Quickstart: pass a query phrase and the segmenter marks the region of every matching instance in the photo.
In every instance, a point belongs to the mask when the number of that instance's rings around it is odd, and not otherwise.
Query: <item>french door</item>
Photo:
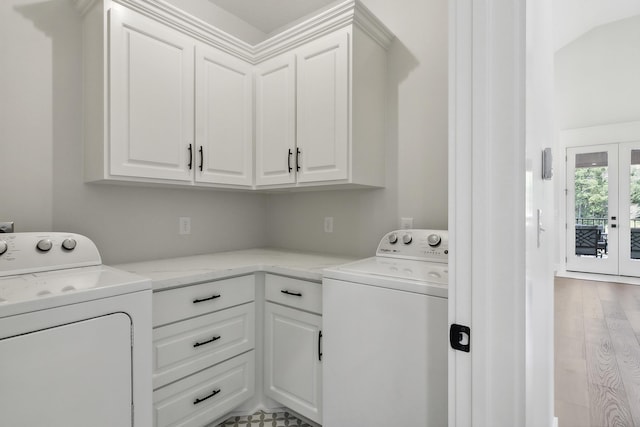
[[[567,231],[566,252],[567,270],[615,275],[640,276],[640,142],[620,143],[567,148]]]

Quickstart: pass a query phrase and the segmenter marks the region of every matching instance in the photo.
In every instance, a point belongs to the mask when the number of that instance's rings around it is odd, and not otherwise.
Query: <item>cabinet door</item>
[[[296,122],[295,111],[295,56],[289,53],[280,56],[258,65],[255,73],[256,105],[256,185],[270,185],[294,183],[296,174],[295,129]]]
[[[253,165],[252,148],[252,118],[253,104],[252,65],[215,48],[198,44],[196,52],[196,140],[197,144],[196,163],[196,181],[200,182],[247,186],[251,186]]]
[[[320,350],[321,316],[312,314],[271,303],[265,303],[265,393],[273,399],[317,423],[321,423],[321,399],[322,395]]]
[[[349,32],[343,30],[314,41],[297,50],[297,144],[300,151],[300,170],[298,174],[298,182],[309,182],[348,179],[349,138]]]
[[[189,169],[189,144],[193,142],[193,80],[194,44],[188,37],[157,22],[115,4],[111,8],[110,43],[110,174],[122,176],[185,181],[192,181],[192,173]]]

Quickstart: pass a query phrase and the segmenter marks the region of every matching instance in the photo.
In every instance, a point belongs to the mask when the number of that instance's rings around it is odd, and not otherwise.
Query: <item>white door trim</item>
[[[449,227],[450,231],[449,322],[471,326],[471,353],[449,350],[449,427],[486,426],[499,427],[532,425],[533,420],[546,418],[552,424],[552,407],[540,398],[538,385],[526,384],[532,376],[553,377],[546,365],[538,370],[526,354],[534,336],[540,335],[536,325],[526,321],[532,310],[540,310],[540,301],[533,303],[527,293],[527,230],[532,228],[532,218],[526,215],[537,207],[526,205],[532,189],[541,179],[531,173],[539,171],[538,156],[527,158],[526,96],[527,8],[527,0],[450,0],[449,74],[450,78],[449,113]],[[545,395],[554,393],[550,386]]]

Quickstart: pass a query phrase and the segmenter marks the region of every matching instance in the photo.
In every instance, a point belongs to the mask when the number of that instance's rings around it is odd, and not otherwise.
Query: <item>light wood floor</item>
[[[555,279],[555,414],[559,419],[559,427],[597,427],[614,426],[627,427],[640,426],[640,286],[561,278]]]

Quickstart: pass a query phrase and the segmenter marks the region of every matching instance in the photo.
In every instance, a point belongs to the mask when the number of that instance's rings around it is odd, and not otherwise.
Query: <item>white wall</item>
[[[640,15],[629,18],[596,28],[558,51],[555,56],[556,114],[557,127],[561,130],[640,120],[640,43]]]
[[[356,190],[284,194],[271,196],[268,205],[268,241],[273,246],[366,256],[373,255],[380,237],[389,230],[399,227],[399,217],[414,217],[414,228],[447,228],[447,0],[400,0],[391,2],[383,0],[364,0],[363,3],[397,36],[388,53],[388,108],[387,187],[381,190]],[[323,233],[323,216],[334,216],[334,234]]]
[[[556,127],[558,131],[631,122],[640,120],[640,39],[640,14],[593,29],[555,53],[555,98],[554,103]],[[558,270],[563,270],[565,263],[565,231],[564,226],[566,215],[564,161],[565,149],[558,136],[556,140],[557,150],[555,176],[556,231],[555,262]]]
[[[18,231],[68,231],[82,233],[94,239],[101,251],[104,263],[115,263],[261,246],[266,245],[265,222],[265,196],[253,194],[184,189],[171,189],[85,184],[82,178],[81,18],[70,2],[65,0],[5,0],[0,3],[0,128],[1,159],[0,176],[0,220],[14,220]],[[190,216],[192,220],[192,235],[178,236],[178,216]]]

